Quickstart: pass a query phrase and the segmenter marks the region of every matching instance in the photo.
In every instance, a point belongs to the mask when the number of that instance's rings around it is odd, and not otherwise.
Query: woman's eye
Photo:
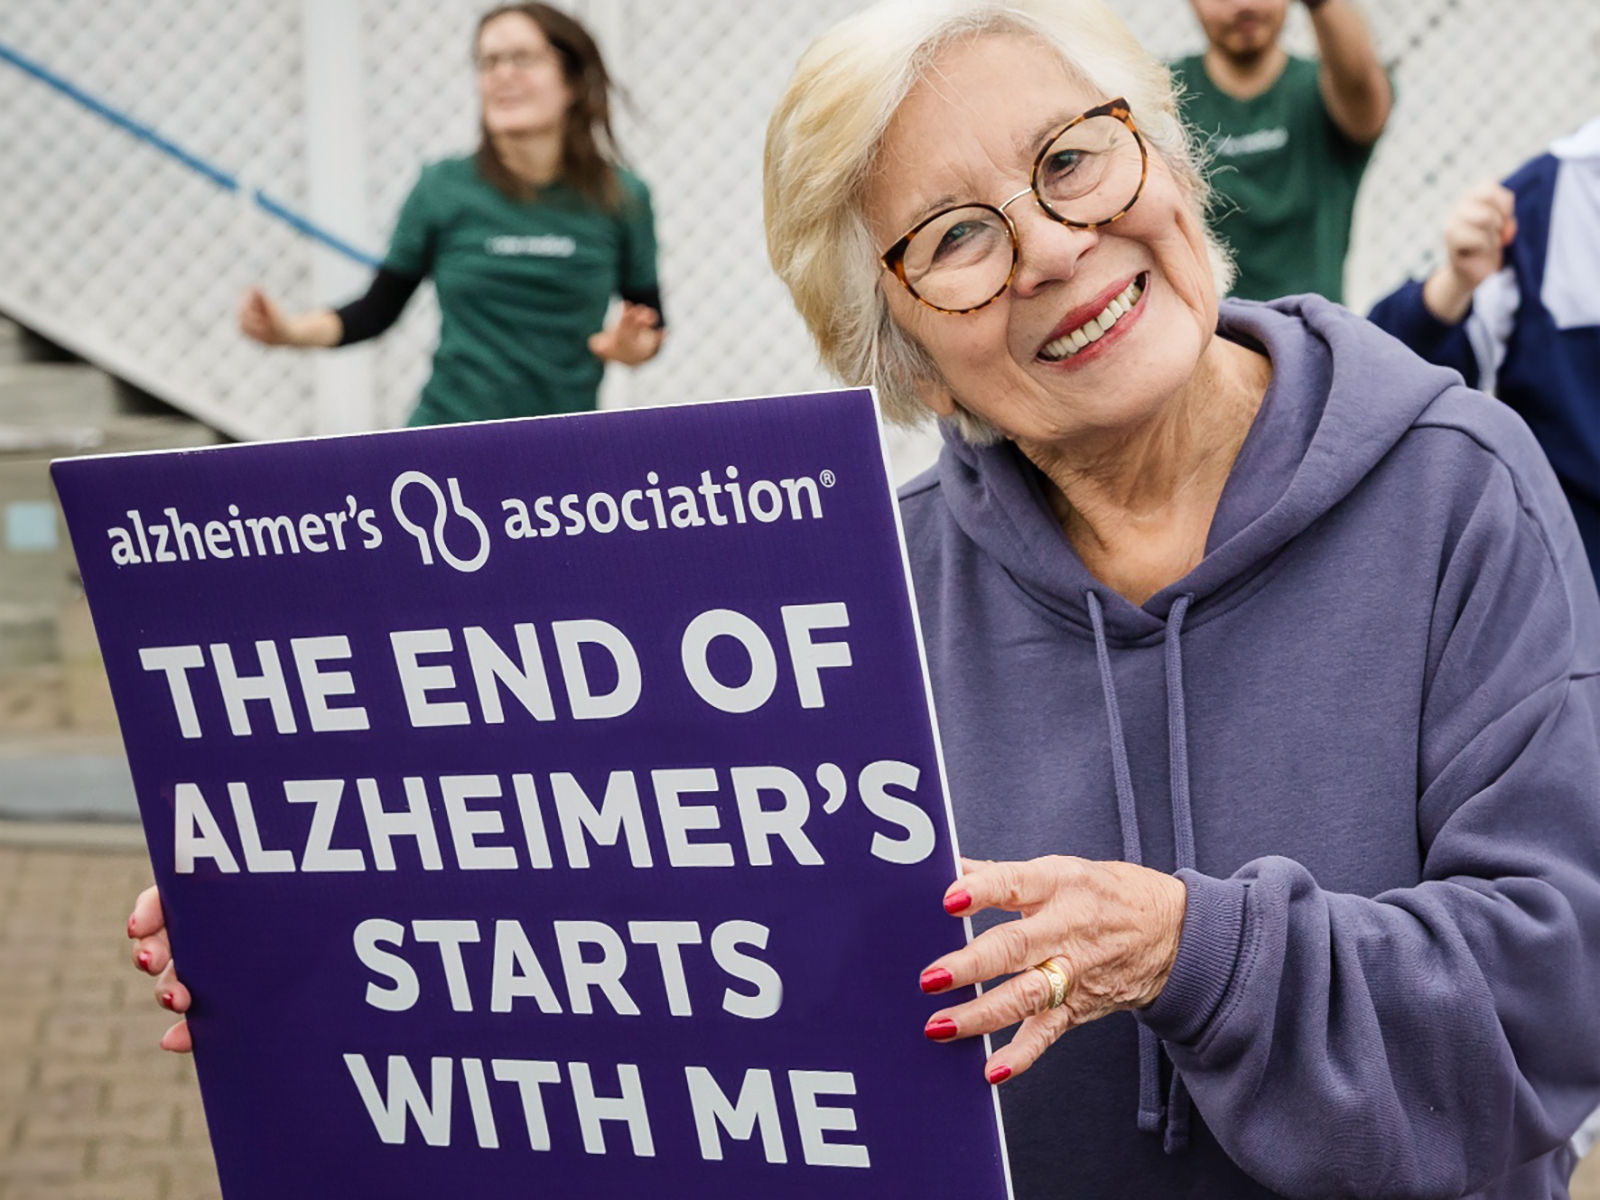
[[[1057,177],[1069,174],[1078,166],[1084,156],[1084,151],[1075,149],[1057,151],[1045,160],[1044,169],[1049,175]]]
[[[935,257],[941,257],[961,249],[964,243],[969,243],[976,233],[978,226],[972,222],[961,222],[950,227],[941,237],[935,251]]]

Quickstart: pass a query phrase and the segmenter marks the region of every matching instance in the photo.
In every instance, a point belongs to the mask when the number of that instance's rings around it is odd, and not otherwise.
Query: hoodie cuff
[[[1239,880],[1213,878],[1185,868],[1176,875],[1186,886],[1187,902],[1178,952],[1164,990],[1150,1006],[1136,1012],[1137,1018],[1165,1041],[1191,1043],[1202,1033],[1218,1007],[1232,979],[1239,958],[1244,926],[1247,883]]]
[[[1447,347],[1464,334],[1464,322],[1472,311],[1471,304],[1460,322],[1444,323],[1428,309],[1424,297],[1424,280],[1408,280],[1400,289],[1373,309],[1372,317],[1374,321],[1404,342],[1416,353],[1430,361],[1452,363],[1452,359],[1441,357]]]

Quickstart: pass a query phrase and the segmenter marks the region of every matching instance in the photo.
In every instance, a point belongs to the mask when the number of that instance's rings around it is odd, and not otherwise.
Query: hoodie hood
[[[1300,296],[1270,303],[1225,302],[1219,313],[1219,335],[1263,351],[1273,364],[1272,379],[1219,499],[1201,564],[1138,607],[1090,575],[1075,552],[1062,553],[1065,538],[1043,493],[1042,477],[1011,442],[977,448],[952,438],[940,460],[940,483],[959,528],[997,559],[1014,581],[1039,604],[1058,615],[1072,633],[1093,638],[1123,860],[1145,864],[1133,765],[1110,650],[1162,640],[1168,742],[1167,766],[1174,867],[1180,872],[1196,868],[1182,632],[1241,597],[1278,551],[1352,492],[1441,392],[1461,380],[1454,372],[1428,366],[1358,316],[1318,297]],[[1161,1087],[1163,1051],[1150,1025],[1138,1028],[1139,1085],[1136,1124],[1143,1133],[1160,1133],[1168,1155],[1188,1149],[1191,1103],[1183,1076],[1174,1065],[1168,1088]]]
[[[1285,545],[1353,491],[1442,391],[1461,382],[1457,373],[1424,363],[1403,346],[1345,308],[1308,294],[1270,302],[1224,301],[1219,311],[1218,334],[1264,352],[1273,364],[1272,380],[1219,500],[1203,560],[1189,573],[1137,607],[1090,575],[1075,553],[1061,554],[1064,536],[1044,498],[1040,474],[1010,442],[974,447],[946,429],[946,445],[938,466],[941,488],[960,528],[999,561],[1031,598],[1058,614],[1073,631],[1092,638],[1093,625],[1086,598],[1091,591],[1100,597],[1105,636],[1112,642],[1139,642],[1162,637],[1175,599],[1191,596],[1191,624],[1246,586]]]

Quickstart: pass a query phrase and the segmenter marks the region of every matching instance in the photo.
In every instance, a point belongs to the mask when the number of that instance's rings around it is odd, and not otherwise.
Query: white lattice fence
[[[239,283],[246,270],[285,292],[296,291],[307,260],[297,238],[200,176],[7,64],[0,64],[0,299],[1,308],[153,389],[183,399],[202,415],[233,431],[261,434],[278,427],[303,428],[308,373],[304,363],[263,357],[228,332]],[[157,129],[204,160],[238,169],[247,165],[287,203],[303,205],[298,31],[293,12],[281,5],[240,6],[121,0],[93,4],[9,0],[0,7],[0,39],[131,117]]]
[[[431,294],[422,293],[400,327],[375,348],[339,352],[369,362],[372,398],[340,393],[305,355],[257,350],[233,333],[232,313],[242,288],[257,281],[295,307],[345,299],[318,291],[332,253],[3,61],[0,68],[0,307],[239,436],[280,436],[404,416],[424,379],[437,324]],[[468,149],[476,138],[469,37],[482,0],[276,0],[3,0],[0,41],[192,152],[316,219],[312,129],[347,120],[359,132],[365,190],[330,209],[333,233],[380,255],[399,203],[423,160]],[[760,147],[766,116],[799,51],[816,32],[857,5],[841,0],[756,5],[735,0],[587,0],[569,7],[595,31],[632,101],[618,121],[624,149],[656,193],[670,339],[656,363],[606,385],[608,403],[660,402],[826,385],[812,350],[766,264],[760,228]],[[1362,192],[1347,294],[1360,307],[1432,260],[1444,212],[1464,185],[1506,171],[1600,107],[1600,5],[1591,0],[1364,0],[1384,57],[1393,64],[1401,102]],[[313,4],[347,6],[359,44],[338,82],[354,102],[340,109],[306,72],[307,14]],[[1121,0],[1116,7],[1153,50],[1167,57],[1198,48],[1198,33],[1184,0]],[[1295,12],[1290,44],[1309,49],[1308,22]]]

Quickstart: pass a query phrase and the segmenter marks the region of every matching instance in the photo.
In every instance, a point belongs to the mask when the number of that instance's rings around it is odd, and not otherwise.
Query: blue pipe
[[[234,175],[186,150],[151,128],[94,96],[0,40],[0,58],[128,133],[158,150],[228,192],[237,193],[242,190],[239,179]],[[318,226],[308,218],[269,196],[262,188],[250,191],[251,200],[263,211],[287,224],[297,232],[360,264],[375,268],[380,265],[380,260]]]

